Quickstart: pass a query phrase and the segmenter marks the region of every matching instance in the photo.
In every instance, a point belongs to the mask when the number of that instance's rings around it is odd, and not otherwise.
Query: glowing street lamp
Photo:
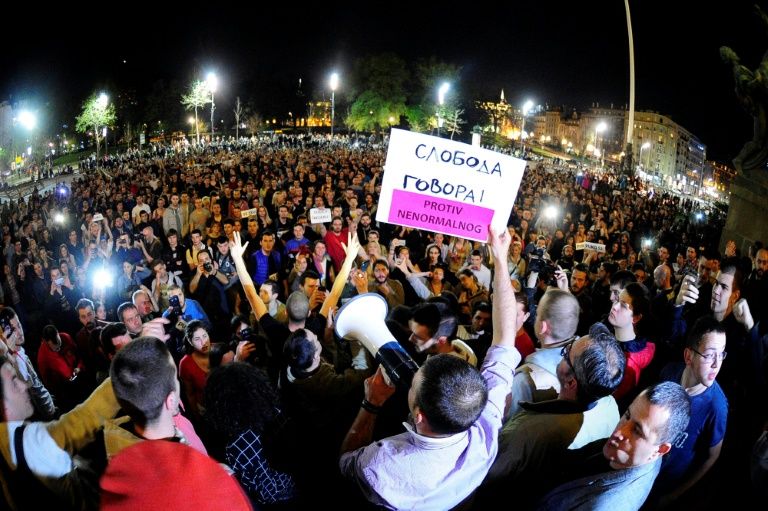
[[[218,79],[214,72],[209,72],[206,78],[206,83],[207,87],[211,94],[211,142],[213,142],[214,126],[214,110],[215,112],[214,93],[216,92],[218,85]]]
[[[339,73],[333,72],[330,77],[329,82],[329,86],[332,92],[331,105],[331,137],[334,133],[335,115],[335,92],[338,86],[339,78]]]
[[[534,107],[534,102],[529,99],[523,105],[521,110],[522,114],[521,133],[520,137],[521,139],[521,149],[523,156],[525,152],[524,141],[526,137],[525,130],[526,119],[529,111]]]
[[[600,149],[601,165],[601,169],[604,165],[604,156],[603,139],[602,134],[608,129],[607,125],[604,121],[597,124],[595,131],[596,131],[596,138],[595,145],[597,145],[597,136],[600,135]]]
[[[36,127],[37,119],[36,115],[34,113],[24,110],[19,113],[17,120],[25,129],[30,130],[34,129]]]
[[[652,143],[648,142],[644,142],[641,146],[640,151],[640,160],[642,163],[642,154],[643,150],[648,149],[650,149]],[[646,163],[644,171],[648,173],[649,162],[650,154],[650,150],[646,159]]]
[[[445,96],[450,88],[450,84],[447,82],[443,82],[438,90],[438,112],[437,110],[438,123],[437,136],[440,137],[440,129],[443,124],[442,112],[442,108],[444,104]]]

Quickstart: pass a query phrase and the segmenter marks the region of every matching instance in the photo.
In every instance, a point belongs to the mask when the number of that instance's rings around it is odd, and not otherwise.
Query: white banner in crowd
[[[606,245],[597,243],[586,242],[576,243],[576,250],[590,250],[599,253],[606,253]]]
[[[309,219],[311,224],[327,223],[332,221],[332,210],[329,208],[311,208],[309,212]]]
[[[241,211],[241,218],[246,218],[252,216],[257,216],[258,210],[258,208],[254,208],[250,209]]]
[[[376,220],[480,241],[487,241],[489,225],[493,225],[500,231],[505,229],[525,168],[525,161],[485,149],[450,140],[392,128],[389,144]]]

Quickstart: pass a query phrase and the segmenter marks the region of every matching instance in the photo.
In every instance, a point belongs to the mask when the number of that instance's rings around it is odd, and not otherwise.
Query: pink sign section
[[[474,240],[485,241],[488,235],[488,228],[493,218],[494,210],[470,204],[439,198],[433,196],[394,189],[388,219],[389,223],[433,231],[451,235],[455,235]]]

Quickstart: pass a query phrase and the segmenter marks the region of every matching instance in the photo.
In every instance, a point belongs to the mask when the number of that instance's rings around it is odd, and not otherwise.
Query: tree
[[[392,54],[383,54],[362,59],[356,62],[352,77],[350,89],[354,98],[345,122],[350,128],[360,131],[373,131],[379,128],[390,126],[390,117],[399,120],[406,112],[406,97],[405,86],[408,76],[406,65],[400,58]]]
[[[187,110],[194,109],[195,115],[195,122],[197,143],[200,143],[198,116],[198,109],[211,102],[211,96],[207,84],[197,79],[190,87],[189,93],[182,96],[181,102]]]
[[[252,112],[246,117],[245,122],[251,136],[255,135],[261,127],[263,123],[263,119],[261,115],[255,112]]]
[[[94,93],[84,102],[82,113],[76,119],[76,131],[83,133],[93,130],[96,143],[96,155],[98,159],[101,137],[100,129],[103,127],[109,127],[114,126],[116,119],[115,105],[109,102],[108,98],[104,93],[98,94]]]
[[[235,116],[236,126],[236,140],[239,140],[239,129],[241,116],[244,114],[243,110],[239,96],[238,96],[236,100],[236,104],[235,108],[233,112]]]
[[[450,111],[445,111],[444,126],[446,131],[451,133],[450,139],[453,141],[454,135],[458,135],[462,134],[461,126],[467,122],[461,117],[465,110],[457,108]]]
[[[457,66],[440,61],[433,57],[420,61],[415,66],[415,88],[418,92],[412,94],[415,98],[411,105],[416,108],[412,112],[425,113],[430,117],[426,120],[431,128],[436,129],[439,117],[445,121],[450,117],[454,116],[455,111],[459,108],[459,80],[461,69]],[[438,105],[437,93],[441,85],[446,82],[450,84],[450,91],[445,95],[443,106]],[[423,126],[423,120],[416,119],[419,126]]]
[[[359,131],[375,131],[379,128],[385,127],[391,125],[390,118],[399,119],[406,111],[404,102],[392,101],[386,99],[377,94],[373,91],[364,91],[352,105],[350,112],[345,121],[350,128]]]

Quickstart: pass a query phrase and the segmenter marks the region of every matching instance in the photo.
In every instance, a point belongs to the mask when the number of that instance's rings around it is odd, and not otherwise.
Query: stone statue
[[[724,46],[720,48],[721,58],[732,66],[737,97],[745,109],[753,118],[753,126],[754,132],[752,140],[746,143],[733,162],[737,170],[743,173],[758,169],[765,169],[768,159],[768,52],[765,53],[759,66],[753,71],[740,63],[740,59],[732,49]],[[768,17],[762,9],[756,5],[755,9],[768,31]]]

